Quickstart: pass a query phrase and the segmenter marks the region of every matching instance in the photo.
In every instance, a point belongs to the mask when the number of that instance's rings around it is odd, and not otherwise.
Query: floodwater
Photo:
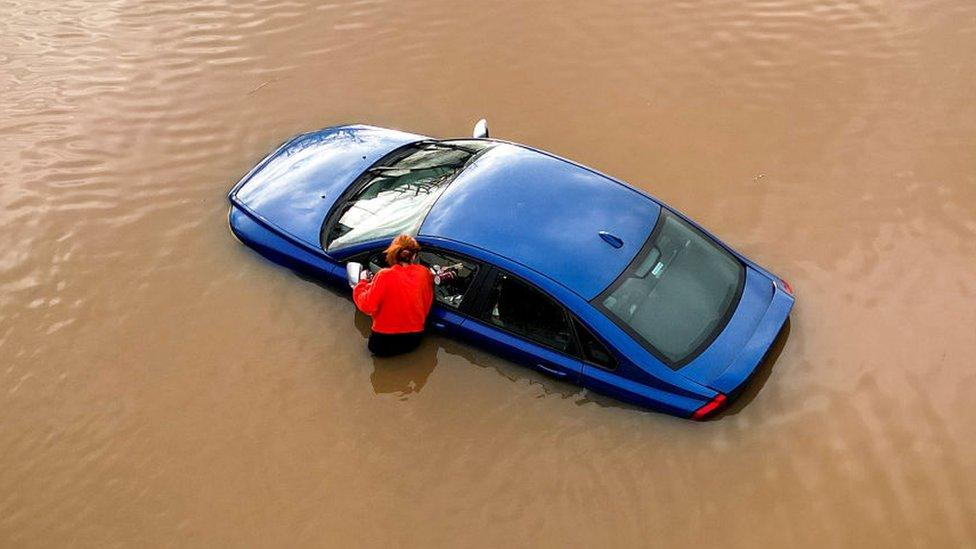
[[[643,2],[172,1],[4,0],[0,2],[0,547],[452,546],[726,546],[976,546],[976,56],[976,4],[969,0],[913,2],[890,0]],[[228,231],[226,192],[262,155],[296,132],[359,121],[441,137],[466,135],[486,115],[496,136],[541,147],[627,180],[672,204],[793,284],[799,298],[787,330],[745,398],[715,422],[696,423],[638,409],[562,384],[459,343],[431,336],[419,351],[400,360],[373,360],[364,349],[368,324],[346,297],[265,260],[237,242]]]

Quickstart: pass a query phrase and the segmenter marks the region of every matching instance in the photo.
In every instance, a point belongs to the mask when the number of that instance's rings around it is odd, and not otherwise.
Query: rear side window
[[[577,320],[574,320],[576,331],[579,341],[582,357],[588,362],[604,369],[612,371],[617,368],[617,362],[613,356],[607,349],[600,340],[593,335],[590,331]]]
[[[538,290],[510,275],[499,273],[496,277],[488,296],[488,305],[484,314],[486,320],[492,324],[514,334],[563,352],[570,352],[574,351],[572,330],[565,312],[556,302]]]

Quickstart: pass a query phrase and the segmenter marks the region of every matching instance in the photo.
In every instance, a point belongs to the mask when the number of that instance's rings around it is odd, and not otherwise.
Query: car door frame
[[[580,383],[584,362],[581,358],[578,335],[573,324],[574,316],[568,307],[550,293],[524,277],[487,262],[490,267],[478,289],[478,293],[472,304],[475,307],[469,321],[465,323],[460,335],[489,350],[513,361],[530,367],[551,377],[576,384]],[[490,305],[489,298],[492,289],[500,273],[512,277],[551,301],[561,310],[570,330],[571,348],[565,351],[528,338],[522,335],[493,324],[487,320]]]

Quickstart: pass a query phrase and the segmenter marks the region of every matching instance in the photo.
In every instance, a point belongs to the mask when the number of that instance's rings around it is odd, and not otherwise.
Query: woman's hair
[[[394,238],[390,245],[385,251],[386,260],[389,266],[393,266],[399,262],[410,263],[420,250],[420,246],[414,238],[406,234],[402,234]]]

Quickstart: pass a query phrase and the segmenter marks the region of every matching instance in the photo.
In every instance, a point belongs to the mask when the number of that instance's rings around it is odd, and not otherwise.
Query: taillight
[[[713,399],[695,411],[692,416],[692,420],[702,420],[719,410],[726,402],[726,397],[724,394],[718,393]]]
[[[794,293],[793,289],[789,282],[783,279],[779,279],[779,285],[781,289],[782,289],[792,296]]]

